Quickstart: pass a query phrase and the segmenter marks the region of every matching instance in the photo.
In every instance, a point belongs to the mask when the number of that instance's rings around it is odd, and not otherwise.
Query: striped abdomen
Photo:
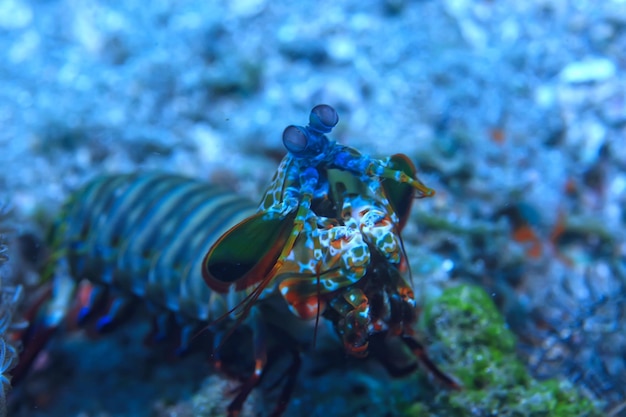
[[[89,183],[69,200],[51,234],[51,243],[59,258],[66,257],[73,277],[107,284],[145,299],[153,303],[195,319],[206,320],[222,315],[238,303],[243,295],[239,294],[229,297],[212,292],[203,281],[201,270],[202,258],[215,241],[230,228],[256,211],[254,204],[229,191],[194,180],[168,174],[146,173],[101,177]]]

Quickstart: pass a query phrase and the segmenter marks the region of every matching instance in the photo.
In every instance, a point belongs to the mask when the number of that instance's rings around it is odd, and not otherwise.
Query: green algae
[[[537,381],[530,376],[524,365],[516,356],[515,349],[516,341],[488,294],[478,287],[470,285],[461,285],[445,290],[441,296],[426,303],[422,316],[423,324],[437,343],[430,349],[440,355],[435,359],[464,386],[461,391],[439,390],[431,395],[425,394],[415,403],[408,406],[404,412],[405,417],[438,416],[462,417],[477,416],[532,417],[542,417],[603,416],[596,404],[584,397],[568,382],[555,380]]]

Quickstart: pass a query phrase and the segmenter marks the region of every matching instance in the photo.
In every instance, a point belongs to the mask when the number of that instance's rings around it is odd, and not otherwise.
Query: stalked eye
[[[337,124],[339,119],[337,113],[334,108],[328,105],[322,104],[314,107],[310,114],[309,120],[309,124],[310,128],[322,133],[327,133],[331,131],[333,127]]]
[[[297,126],[291,125],[284,129],[283,136],[283,143],[286,148],[289,152],[297,154],[303,152],[306,148],[308,143],[307,132],[302,128]]]

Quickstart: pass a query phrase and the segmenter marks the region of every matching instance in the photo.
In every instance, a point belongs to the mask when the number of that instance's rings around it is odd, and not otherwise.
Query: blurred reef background
[[[418,201],[403,235],[424,309],[421,328],[434,360],[460,378],[468,389],[458,394],[435,389],[420,370],[411,378],[391,379],[374,361],[341,361],[302,372],[286,416],[626,416],[626,2],[622,0],[489,0],[271,1],[267,0],[199,1],[5,0],[0,3],[0,195],[13,209],[0,228],[3,236],[32,230],[40,234],[71,191],[100,174],[155,169],[183,174],[226,185],[257,201],[284,153],[280,137],[286,124],[304,124],[313,105],[326,102],[337,109],[341,121],[330,137],[374,156],[404,152],[415,162],[424,182],[438,192],[434,198]],[[214,374],[204,358],[192,357],[170,363],[140,342],[149,325],[139,318],[113,334],[92,340],[80,332],[66,332],[54,340],[30,378],[10,393],[11,417],[222,416],[234,383]],[[36,252],[26,242],[10,245],[0,247],[0,364],[2,387],[15,354],[6,337],[21,293],[35,289],[38,275],[16,261],[11,251]],[[256,389],[244,415],[264,413],[263,392]]]

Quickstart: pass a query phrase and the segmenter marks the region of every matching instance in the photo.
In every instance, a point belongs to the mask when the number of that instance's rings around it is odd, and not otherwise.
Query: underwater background
[[[330,138],[374,156],[405,153],[416,163],[421,179],[438,193],[432,198],[417,201],[403,236],[423,310],[420,327],[434,360],[464,382],[465,391],[451,394],[432,385],[422,370],[407,378],[393,378],[376,362],[337,358],[320,347],[306,359],[285,416],[626,416],[626,75],[626,3],[622,0],[490,0],[270,1],[266,0],[190,1],[5,0],[0,3],[0,200],[10,207],[0,214],[0,301],[0,378],[6,391],[17,349],[9,334],[22,325],[15,309],[38,288],[38,273],[20,259],[25,251],[10,236],[27,232],[42,236],[70,192],[103,173],[157,170],[187,175],[226,186],[258,202],[285,151],[280,138],[285,125],[304,124],[312,106],[324,102],[338,110],[340,121]],[[141,343],[150,323],[141,314],[115,332],[95,338],[70,329],[56,335],[27,379],[0,400],[0,412],[14,417],[222,416],[236,383],[216,373],[202,355],[172,361]],[[255,390],[242,415],[265,415],[271,408],[262,389]]]

